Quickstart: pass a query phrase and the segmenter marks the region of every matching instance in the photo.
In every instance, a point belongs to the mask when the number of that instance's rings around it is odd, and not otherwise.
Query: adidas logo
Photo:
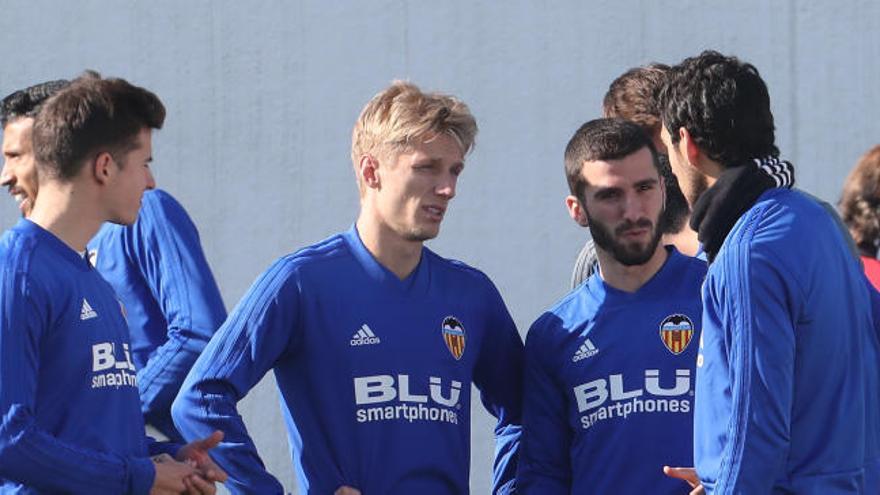
[[[82,320],[86,320],[94,318],[98,316],[97,312],[92,308],[85,298],[83,298],[83,303],[82,305],[80,319]]]
[[[350,345],[352,346],[373,345],[378,344],[382,341],[372,331],[366,323],[351,337]]]
[[[583,359],[591,357],[598,353],[599,351],[594,345],[588,337],[582,344],[578,349],[572,358],[572,362],[577,362]]]

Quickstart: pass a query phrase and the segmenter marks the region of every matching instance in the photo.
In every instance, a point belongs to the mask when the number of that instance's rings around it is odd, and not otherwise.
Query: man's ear
[[[379,165],[378,160],[373,156],[368,154],[361,157],[358,167],[358,173],[360,181],[366,188],[377,189],[380,187],[380,178],[378,169]]]
[[[584,207],[576,197],[572,195],[568,195],[565,199],[566,208],[571,218],[582,227],[589,227],[589,222]]]
[[[95,179],[99,184],[106,184],[113,176],[117,171],[118,168],[112,156],[109,152],[101,152],[89,163],[86,166],[90,168]]]
[[[700,160],[702,153],[688,130],[684,127],[680,127],[678,132],[680,140],[678,145],[680,150],[686,158],[688,163],[695,169],[700,162]]]

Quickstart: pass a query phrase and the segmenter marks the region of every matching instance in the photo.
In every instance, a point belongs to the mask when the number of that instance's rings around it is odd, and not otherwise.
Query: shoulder
[[[5,232],[0,239],[0,295],[7,300],[31,294],[36,290],[43,295],[58,292],[49,288],[66,283],[66,277],[58,277],[61,268],[53,256],[45,249],[41,249],[39,237],[28,232],[12,229]]]
[[[339,268],[340,261],[350,257],[350,252],[342,234],[336,234],[323,240],[281,257],[273,263],[267,271],[287,276],[292,276],[305,273],[334,271]]]
[[[537,318],[531,326],[527,335],[527,340],[531,340],[534,344],[535,340],[548,341],[553,341],[564,338],[584,323],[594,319],[599,307],[596,295],[597,285],[601,287],[601,281],[598,273],[594,273],[583,283],[571,291],[545,311],[542,315]]]
[[[792,258],[794,254],[802,262],[807,262],[826,247],[836,245],[848,251],[844,241],[829,212],[816,200],[798,191],[783,189],[773,189],[762,195],[759,199],[740,219],[729,234],[725,243],[730,251],[738,246],[738,255],[753,258],[765,254],[783,258]]]
[[[141,207],[137,224],[149,224],[170,222],[191,224],[191,220],[188,214],[184,208],[172,195],[165,191],[160,189],[145,191],[142,198]]]
[[[680,274],[677,276],[684,280],[697,280],[700,284],[705,277],[708,270],[708,265],[706,261],[700,258],[688,256],[675,251],[673,255],[672,255],[678,264],[676,271]]]
[[[429,249],[425,248],[424,255],[433,268],[440,272],[445,280],[463,284],[461,289],[473,288],[488,289],[497,292],[497,289],[489,277],[483,271],[464,262],[457,260],[442,257]]]
[[[14,273],[27,272],[29,268],[37,246],[37,240],[35,236],[29,235],[13,228],[4,232],[0,240],[0,265],[5,274]]]

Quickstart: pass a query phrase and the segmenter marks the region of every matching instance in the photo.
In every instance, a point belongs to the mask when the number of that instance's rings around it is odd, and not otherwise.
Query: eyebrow
[[[649,179],[644,179],[633,184],[637,187],[645,185],[651,185],[659,183],[659,179],[655,178],[647,178]]]

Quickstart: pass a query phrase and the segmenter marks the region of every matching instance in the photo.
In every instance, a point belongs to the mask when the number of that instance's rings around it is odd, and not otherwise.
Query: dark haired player
[[[171,422],[170,405],[192,364],[226,315],[220,293],[204,255],[195,226],[181,205],[167,192],[155,188],[144,193],[137,221],[132,225],[105,223],[88,245],[91,262],[111,285],[125,308],[131,341],[131,358],[137,369],[141,406],[145,421],[173,441],[183,441]],[[0,179],[0,185],[7,186],[25,218],[30,214],[39,186],[32,148],[31,135],[34,119],[45,101],[70,83],[66,80],[56,80],[35,85],[9,94],[0,104],[0,122],[3,126],[3,144],[4,164]]]
[[[697,174],[710,186],[694,203],[692,220],[706,251],[710,266],[703,291],[704,315],[698,362],[695,419],[695,462],[702,488],[710,494],[763,493],[833,494],[878,493],[880,406],[878,374],[878,345],[869,286],[835,219],[815,200],[797,191],[774,187],[773,181],[745,179],[753,175],[754,165],[779,163],[768,89],[754,65],[709,50],[674,67],[660,96],[664,139],[675,174]]]
[[[4,493],[81,493],[98,494],[137,493],[215,493],[212,482],[226,478],[206,454],[223,437],[219,432],[184,447],[147,442],[138,398],[137,379],[122,309],[112,290],[84,257],[86,244],[104,221],[131,223],[136,219],[142,193],[154,185],[149,166],[151,158],[151,130],[163,126],[165,108],[154,94],[120,79],[103,79],[89,72],[45,102],[30,130],[40,189],[38,196],[27,196],[27,217],[0,238],[0,433],[0,490]],[[170,453],[194,463],[196,468],[162,455],[151,460],[147,454]]]
[[[704,261],[680,254],[674,247],[659,245],[663,229],[664,185],[653,141],[634,123],[619,119],[599,119],[585,123],[570,140],[565,152],[565,167],[571,194],[565,199],[572,219],[589,229],[595,241],[600,270],[535,321],[527,335],[522,454],[518,473],[518,488],[533,494],[608,493],[681,494],[682,482],[664,477],[662,465],[689,462],[692,458],[693,382],[701,315],[700,286],[707,270]]]

